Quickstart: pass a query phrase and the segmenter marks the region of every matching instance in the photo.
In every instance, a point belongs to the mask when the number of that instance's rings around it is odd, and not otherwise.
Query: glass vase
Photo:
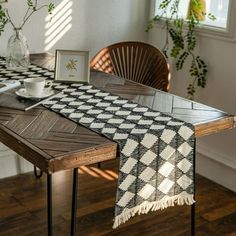
[[[15,28],[14,31],[13,35],[9,38],[7,46],[7,50],[6,65],[7,69],[20,71],[27,70],[30,63],[29,56],[29,50],[27,41],[26,37],[22,34],[22,32],[21,28]]]

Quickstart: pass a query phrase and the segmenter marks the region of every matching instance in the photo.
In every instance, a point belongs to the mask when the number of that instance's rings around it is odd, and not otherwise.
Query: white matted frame
[[[55,80],[61,81],[80,82],[89,82],[89,74],[90,70],[89,65],[89,52],[87,51],[83,51],[63,50],[56,50],[56,54],[55,73]]]

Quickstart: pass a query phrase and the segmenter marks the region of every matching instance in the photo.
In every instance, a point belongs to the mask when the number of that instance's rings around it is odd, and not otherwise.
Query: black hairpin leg
[[[77,204],[77,200],[78,184],[78,168],[75,168],[73,171],[73,178],[72,195],[72,201],[71,218],[71,236],[74,236],[76,232],[76,218]]]
[[[48,225],[48,236],[52,236],[53,235],[52,224],[52,178],[51,174],[48,174],[47,177],[47,209]]]
[[[38,167],[34,166],[34,174],[36,178],[41,178],[43,174],[43,173],[40,169],[38,174],[37,169],[37,168]]]
[[[191,236],[195,236],[195,202],[191,207]]]
[[[97,165],[100,170],[101,168],[101,162],[98,162]]]
[[[193,178],[194,190],[193,188],[194,194],[193,192],[194,196],[194,200],[196,200],[196,137],[194,141],[194,145],[193,162]],[[194,203],[193,205],[192,203],[191,210],[191,236],[195,236],[195,211],[196,203]]]

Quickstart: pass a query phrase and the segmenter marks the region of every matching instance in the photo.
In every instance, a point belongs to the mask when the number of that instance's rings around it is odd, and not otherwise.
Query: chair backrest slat
[[[150,86],[164,91],[168,91],[169,87],[169,79],[170,77],[168,64],[163,54],[156,48],[148,44],[140,42],[121,42],[109,46],[103,49],[95,55],[90,64],[91,68],[112,74]]]

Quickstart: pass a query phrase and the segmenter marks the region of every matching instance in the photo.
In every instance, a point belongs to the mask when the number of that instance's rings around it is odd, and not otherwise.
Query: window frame
[[[226,28],[222,28],[208,25],[202,25],[197,27],[196,30],[197,34],[201,36],[214,38],[217,39],[229,41],[234,42],[236,42],[235,27],[236,29],[236,16],[232,13],[236,12],[236,1],[234,0],[229,0],[229,10],[228,15],[227,24]],[[150,18],[152,18],[155,16],[155,12],[156,0],[151,0],[150,8]],[[164,26],[161,24],[157,24],[154,26],[158,28]]]

